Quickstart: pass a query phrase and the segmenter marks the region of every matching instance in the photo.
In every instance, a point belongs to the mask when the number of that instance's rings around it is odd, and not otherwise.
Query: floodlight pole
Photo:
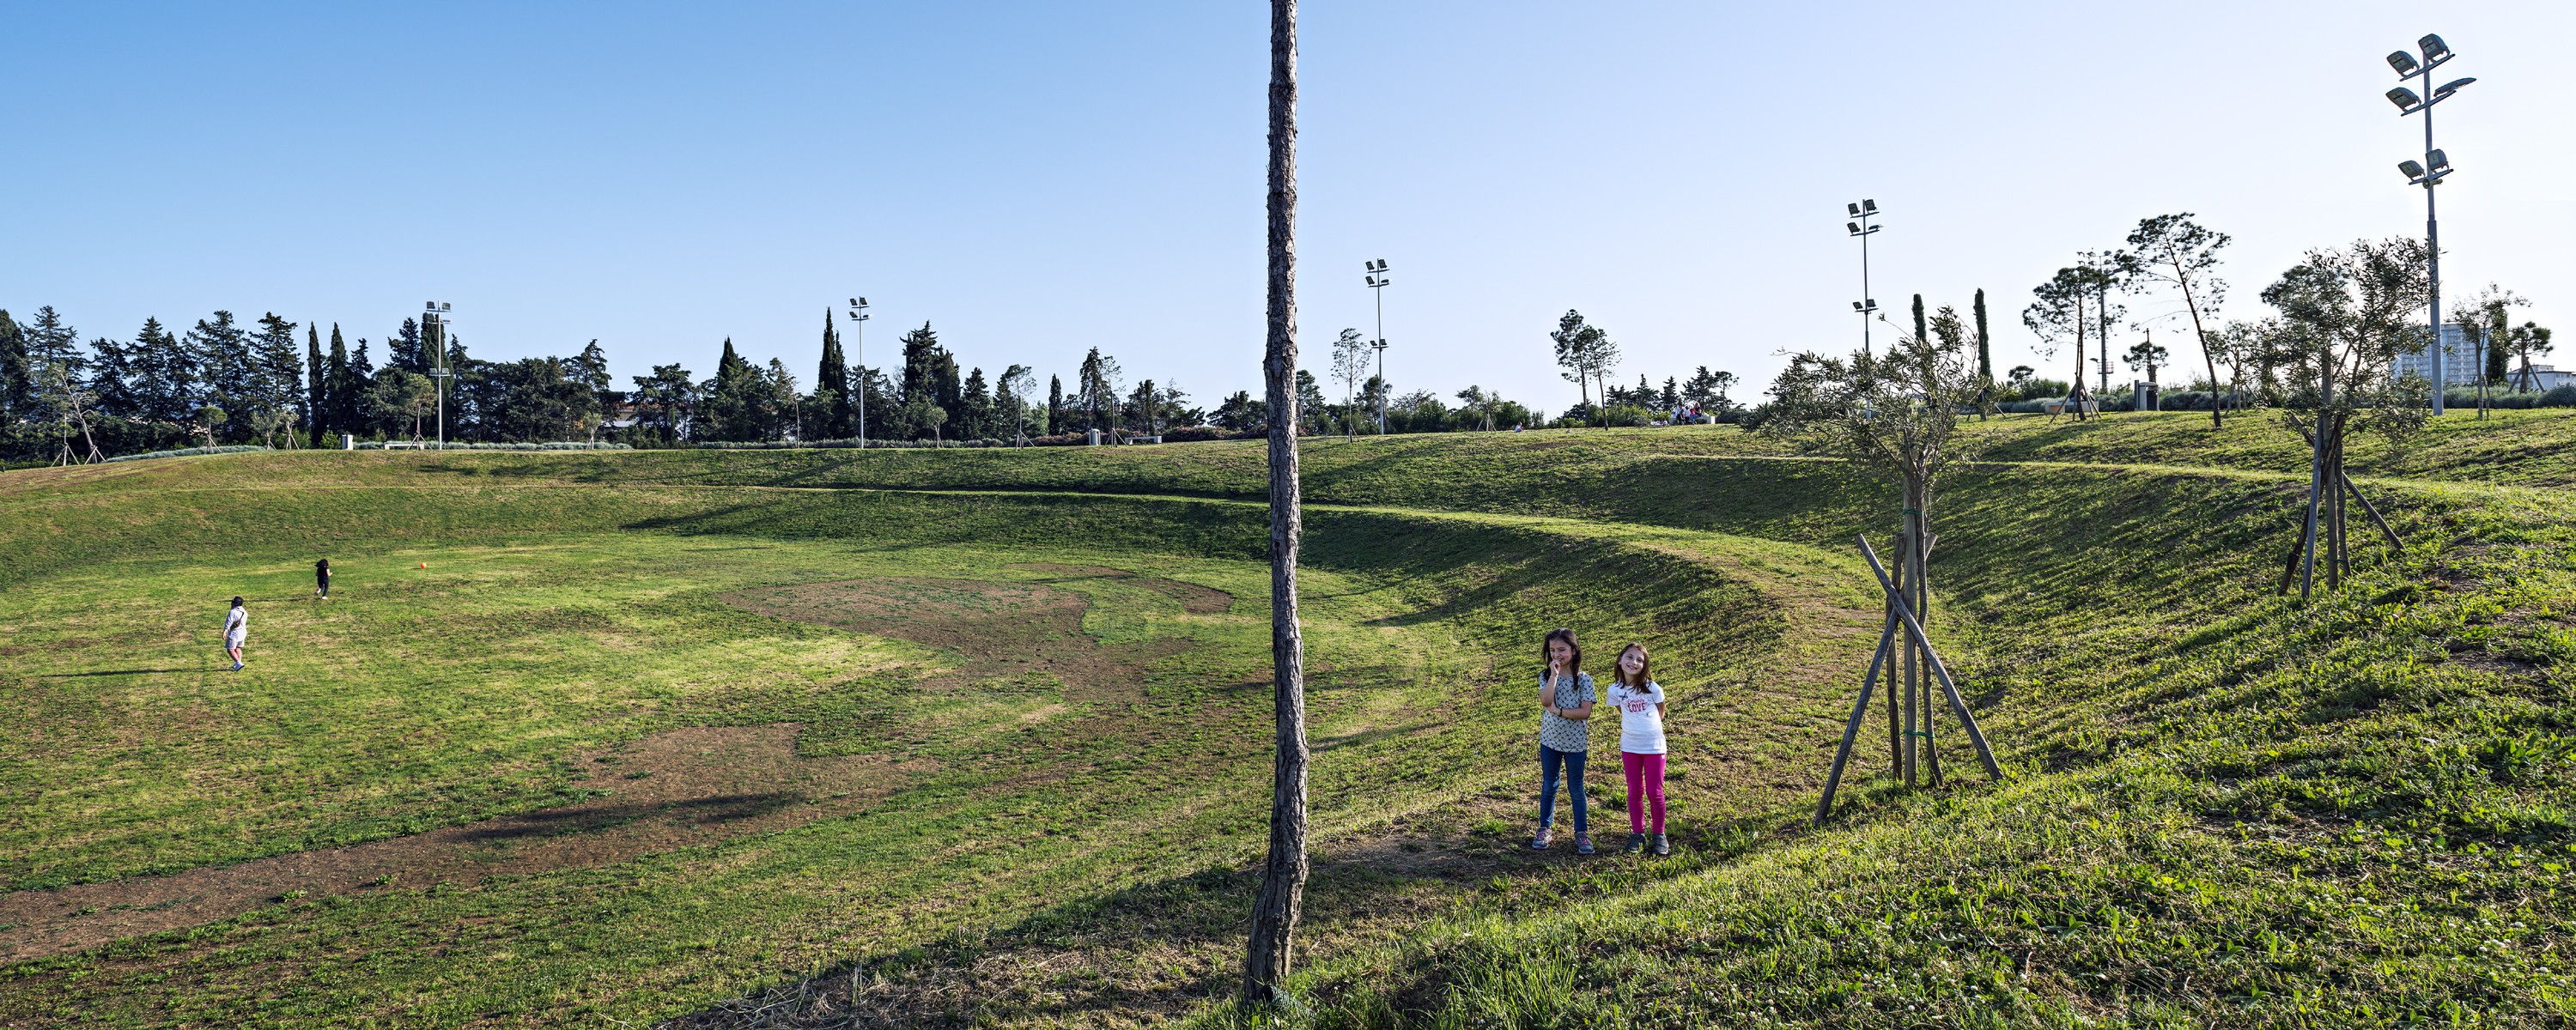
[[[444,451],[444,395],[447,383],[453,374],[447,363],[446,327],[451,320],[447,313],[453,305],[444,305],[440,302],[427,302],[427,311],[424,318],[425,323],[436,330],[429,334],[435,351],[433,366],[428,372],[434,383],[437,402],[437,431],[438,449]]]
[[[1383,333],[1383,289],[1392,281],[1386,276],[1387,264],[1382,258],[1373,263],[1374,274],[1367,277],[1367,283],[1376,299],[1377,338],[1371,343],[1378,356],[1378,399],[1377,427],[1379,436],[1385,435],[1385,405],[1387,389],[1384,373],[1384,353],[1388,345]]]
[[[1846,224],[1850,234],[1861,241],[1861,259],[1864,289],[1862,301],[1854,305],[1855,310],[1863,315],[1864,337],[1864,354],[1868,354],[1871,348],[1869,317],[1877,309],[1869,290],[1868,238],[1882,227],[1872,223],[1879,213],[1873,199],[1847,205],[1848,214],[1855,220]]]
[[[2400,108],[2401,116],[2421,113],[2424,117],[2424,146],[2426,165],[2420,173],[2408,170],[2411,182],[2426,189],[2428,270],[2430,285],[2430,306],[2428,318],[2431,339],[2428,344],[2433,383],[2431,410],[2435,418],[2445,414],[2446,373],[2445,346],[2440,298],[2438,226],[2434,188],[2449,170],[2434,148],[2432,108],[2458,88],[2475,80],[2464,78],[2435,89],[2431,77],[2433,70],[2455,55],[2437,34],[2427,34],[2418,40],[2419,54],[2413,56],[2402,50],[2391,53],[2387,60],[2403,81],[2421,77],[2424,94],[2411,105],[2403,87],[2387,94]]]
[[[863,324],[869,317],[864,311],[869,305],[864,297],[850,298],[850,308],[846,317],[852,326],[853,347],[859,371],[855,388],[857,421],[858,449],[865,449],[867,443],[865,424],[865,397],[866,375],[864,364]],[[844,384],[846,389],[851,384]]]

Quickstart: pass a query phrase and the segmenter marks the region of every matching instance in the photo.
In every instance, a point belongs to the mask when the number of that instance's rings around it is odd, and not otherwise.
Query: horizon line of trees
[[[616,440],[647,447],[696,443],[849,440],[864,432],[870,440],[1023,440],[1098,430],[1114,438],[1208,425],[1237,435],[1267,431],[1266,405],[1243,389],[1204,409],[1176,381],[1128,377],[1118,358],[1089,347],[1070,377],[1050,376],[1041,402],[1033,369],[1014,363],[995,376],[959,360],[928,321],[902,334],[893,368],[850,364],[836,320],[827,308],[818,363],[808,385],[779,357],[759,362],[722,340],[712,374],[701,378],[682,363],[656,365],[620,390],[598,339],[571,354],[488,360],[475,357],[447,324],[410,316],[378,341],[267,312],[249,325],[223,310],[178,330],[151,316],[131,338],[82,337],[54,307],[44,305],[23,323],[0,309],[0,458],[90,460],[109,454],[224,444],[327,446],[341,433],[370,440],[435,438],[443,408],[446,440],[465,442]],[[1302,436],[1482,431],[1578,425],[1641,425],[1683,409],[1728,414],[1737,376],[1705,367],[1655,383],[1642,372],[1633,386],[1610,382],[1619,358],[1607,336],[1570,310],[1555,335],[1576,334],[1582,398],[1556,417],[1477,383],[1449,393],[1398,389],[1368,368],[1360,332],[1346,329],[1334,343],[1334,399],[1311,371],[1297,374]],[[443,398],[434,369],[449,372]]]

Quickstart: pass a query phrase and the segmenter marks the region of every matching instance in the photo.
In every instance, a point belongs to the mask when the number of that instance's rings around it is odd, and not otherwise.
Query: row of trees
[[[1623,360],[1618,344],[1602,328],[1587,321],[1578,310],[1568,310],[1549,334],[1562,378],[1579,386],[1580,403],[1566,413],[1565,420],[1589,425],[1640,424],[1650,413],[1667,414],[1687,406],[1714,415],[1723,415],[1734,405],[1728,393],[1739,383],[1735,374],[1699,366],[1688,380],[1669,375],[1659,389],[1642,373],[1635,388],[1610,385],[1609,378]]]
[[[128,341],[100,337],[87,343],[49,306],[23,327],[0,311],[0,413],[21,438],[101,438],[107,451],[146,450],[188,443],[312,444],[348,434],[364,438],[424,438],[437,434],[442,410],[447,439],[463,441],[622,440],[644,446],[849,439],[862,434],[878,440],[1018,439],[1055,433],[1151,434],[1204,423],[1243,433],[1267,427],[1267,405],[1243,390],[1204,410],[1175,382],[1147,378],[1130,381],[1117,358],[1092,347],[1070,377],[1050,376],[1043,406],[1034,395],[1035,372],[1015,363],[995,377],[961,363],[928,322],[901,335],[897,368],[852,366],[834,319],[826,312],[820,358],[809,386],[779,357],[756,363],[726,338],[709,377],[676,363],[655,366],[618,390],[596,339],[573,355],[480,360],[444,324],[407,319],[382,341],[385,361],[378,365],[369,338],[347,339],[339,326],[298,325],[271,312],[247,327],[221,311],[178,333],[152,318]],[[1333,343],[1329,385],[1300,370],[1300,435],[1496,430],[1549,424],[1547,413],[1477,384],[1449,393],[1398,390],[1370,369],[1371,351],[1359,330],[1346,328]],[[1620,350],[1603,331],[1570,310],[1550,336],[1582,399],[1559,417],[1559,424],[1631,425],[1687,407],[1722,415],[1733,408],[1734,374],[1701,366],[1689,375],[1615,383]],[[450,372],[443,398],[435,370]]]
[[[178,333],[151,317],[129,340],[100,336],[87,342],[49,305],[23,324],[0,310],[0,422],[11,458],[25,459],[31,449],[50,450],[57,458],[89,459],[108,452],[236,443],[297,447],[339,434],[416,437],[436,430],[429,420],[441,409],[430,371],[442,365],[454,374],[444,404],[448,436],[460,440],[558,440],[597,435],[621,395],[611,389],[605,355],[595,340],[576,355],[494,362],[477,359],[439,325],[407,319],[386,341],[387,361],[377,366],[365,337],[351,344],[334,324],[326,347],[318,326],[302,325],[270,313],[245,326],[230,311],[219,311]]]
[[[2125,325],[2140,336],[2117,353],[2117,359],[2158,385],[2160,368],[2173,364],[2172,350],[2154,341],[2157,326],[2187,330],[2201,360],[2199,388],[2225,393],[2231,402],[2211,405],[2213,426],[2222,424],[2225,410],[2260,403],[2279,406],[2300,388],[2287,363],[2304,345],[2286,315],[2222,322],[2220,315],[2229,287],[2217,273],[2230,236],[2197,223],[2190,212],[2143,218],[2118,248],[2084,252],[2033,290],[2034,301],[2023,313],[2023,322],[2041,341],[2044,358],[2064,345],[2074,353],[2066,395],[2084,399],[2088,358],[2101,388],[2108,390],[2114,355],[2112,336],[2129,312],[2122,300],[2145,298],[2154,308]],[[2446,320],[2460,327],[2460,353],[2445,351],[2447,361],[2466,361],[2482,401],[2492,387],[2535,388],[2534,362],[2554,350],[2549,329],[2528,321],[2519,326],[2510,324],[2509,309],[2528,303],[2513,292],[2493,286],[2454,305]],[[2433,338],[2426,335],[2403,354],[2420,354]]]

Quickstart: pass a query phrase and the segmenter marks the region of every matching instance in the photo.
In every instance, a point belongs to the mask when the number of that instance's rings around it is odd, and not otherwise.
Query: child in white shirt
[[[247,628],[247,613],[243,597],[232,597],[223,632],[226,652],[235,661],[231,671],[239,671],[244,667],[243,650],[246,644]]]
[[[1625,853],[1638,854],[1648,846],[1647,808],[1651,806],[1653,851],[1658,855],[1671,854],[1665,824],[1664,774],[1667,749],[1663,721],[1667,698],[1659,685],[1650,678],[1647,652],[1640,643],[1630,643],[1621,651],[1614,670],[1614,683],[1608,693],[1608,703],[1620,713],[1622,758],[1627,787],[1627,805],[1633,833]]]

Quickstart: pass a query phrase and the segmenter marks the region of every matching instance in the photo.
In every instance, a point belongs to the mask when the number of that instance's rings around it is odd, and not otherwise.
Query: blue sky
[[[3,170],[12,245],[0,249],[0,308],[55,306],[87,335],[131,336],[147,314],[182,326],[219,308],[318,323],[379,340],[430,298],[454,303],[460,335],[481,358],[570,353],[597,337],[621,379],[673,360],[706,375],[723,339],[811,376],[825,307],[856,293],[872,299],[868,363],[878,364],[900,329],[930,321],[966,364],[1067,375],[1091,346],[1206,401],[1260,384],[1265,4],[332,5],[20,4],[0,20],[13,44],[0,73],[16,153]],[[2231,235],[2229,316],[2263,314],[2255,294],[2306,248],[2423,230],[2422,198],[2392,167],[2420,150],[2420,127],[2378,96],[2395,82],[2380,55],[2436,30],[2462,55],[2443,70],[2481,80],[2438,109],[2441,144],[2461,170],[2442,191],[2446,278],[2454,291],[2495,280],[2539,301],[2520,315],[2557,325],[2576,288],[2568,178],[2576,4],[2264,3],[2162,4],[1308,3],[1303,11],[1300,302],[1309,368],[1338,328],[1374,329],[1360,262],[1388,258],[1388,374],[1399,390],[1482,385],[1554,410],[1574,397],[1554,371],[1545,334],[1568,307],[1582,310],[1623,344],[1622,379],[1722,368],[1763,384],[1786,350],[1856,346],[1859,271],[1842,204],[1868,196],[1888,211],[1873,247],[1872,293],[1893,312],[1919,291],[1935,306],[1989,290],[2002,366],[2038,362],[2016,317],[2034,285],[2081,250],[2113,246],[2140,217],[2185,209]]]

